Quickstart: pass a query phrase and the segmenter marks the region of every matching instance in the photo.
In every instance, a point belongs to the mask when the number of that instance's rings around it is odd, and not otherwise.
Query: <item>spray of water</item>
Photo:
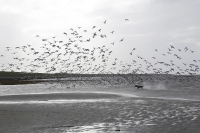
[[[161,83],[155,83],[143,82],[143,87],[144,85],[143,89],[150,90],[167,90],[167,88],[165,84]]]

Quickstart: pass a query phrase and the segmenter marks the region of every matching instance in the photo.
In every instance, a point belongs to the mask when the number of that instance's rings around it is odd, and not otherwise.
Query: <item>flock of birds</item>
[[[117,44],[122,43],[125,45],[123,37],[117,40],[101,46],[89,45],[94,43],[93,40],[105,39],[115,34],[114,30],[107,33],[103,32],[103,29],[97,26],[93,26],[87,30],[82,27],[78,27],[72,28],[67,32],[63,32],[63,36],[67,39],[66,41],[58,39],[58,37],[54,36],[46,38],[42,38],[40,35],[36,35],[34,38],[42,42],[39,49],[33,46],[28,44],[23,46],[15,47],[5,47],[5,50],[11,54],[14,61],[0,66],[1,71],[17,71],[30,72],[35,73],[41,71],[47,73],[68,73],[91,74],[111,74],[115,73],[122,74],[144,74],[148,73],[161,74],[191,75],[199,73],[199,68],[198,64],[200,61],[195,59],[191,61],[192,63],[183,63],[184,68],[176,64],[176,60],[183,60],[179,53],[183,52],[186,54],[192,54],[196,52],[187,47],[183,48],[175,48],[175,46],[170,45],[166,53],[160,55],[165,56],[167,59],[171,59],[172,56],[174,60],[166,60],[162,61],[156,60],[158,58],[153,56],[150,61],[139,55],[136,55],[137,47],[131,48],[130,52],[128,53],[132,62],[127,63],[112,56],[115,51],[111,49],[117,45]],[[4,59],[6,55],[0,55],[0,60]],[[107,23],[107,19],[101,23],[105,26]],[[160,52],[156,48],[154,52]],[[127,18],[125,21],[129,21]]]

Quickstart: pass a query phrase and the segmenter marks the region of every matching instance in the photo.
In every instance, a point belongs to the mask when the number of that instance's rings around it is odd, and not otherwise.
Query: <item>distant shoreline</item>
[[[53,74],[45,73],[35,73],[17,72],[8,72],[0,71],[0,85],[9,85],[28,84],[34,84],[43,82],[47,82],[51,81],[51,82],[70,81],[86,81],[90,80],[91,81],[90,77],[111,77],[115,78],[117,76],[127,77],[128,76],[133,76],[140,77],[140,78],[144,76],[164,76],[181,77],[179,76],[188,77],[192,77],[192,78],[200,76],[200,75],[181,75],[163,74],[125,74],[79,74],[61,73],[51,73]],[[66,80],[62,80],[62,78],[70,78]],[[79,78],[77,79],[70,79],[72,78]]]

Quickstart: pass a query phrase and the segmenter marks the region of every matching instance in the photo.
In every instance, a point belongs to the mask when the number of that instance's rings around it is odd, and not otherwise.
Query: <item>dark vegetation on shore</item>
[[[74,81],[83,80],[84,78],[97,77],[113,77],[120,76],[124,77],[131,76],[137,76],[141,77],[146,76],[154,76],[158,75],[160,76],[164,75],[176,77],[181,76],[183,76],[183,75],[162,74],[79,74],[61,73],[36,73],[18,72],[12,72],[0,71],[0,85],[9,85],[26,84],[33,84],[42,82],[46,82],[51,81],[58,82],[62,80],[62,78],[68,78],[67,80],[70,81]],[[185,78],[186,77],[194,77],[199,75],[184,75]],[[77,77],[80,79],[73,79],[73,77]],[[63,79],[65,80],[67,79]]]
[[[49,78],[50,79],[54,79],[54,81],[55,81],[62,78],[70,77],[74,77],[81,76],[80,74],[74,74],[58,73],[35,73],[19,72],[10,72],[0,71],[0,84],[3,85],[8,85],[25,84],[33,84],[43,82],[47,82]],[[85,75],[81,75],[85,77],[95,76],[95,75],[83,74]],[[47,80],[42,80],[45,79]],[[100,76],[99,74],[98,76]]]

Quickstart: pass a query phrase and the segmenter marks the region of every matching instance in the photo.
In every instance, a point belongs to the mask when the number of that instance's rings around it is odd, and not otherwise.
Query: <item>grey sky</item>
[[[19,0],[0,0],[0,55],[4,55],[4,57],[0,57],[0,63],[5,64],[13,62],[11,53],[15,51],[14,47],[21,46],[29,44],[35,47],[39,48],[43,42],[34,36],[38,35],[42,38],[48,38],[55,36],[61,40],[66,40],[65,36],[63,36],[63,32],[67,32],[70,33],[69,28],[77,29],[77,25],[88,31],[87,37],[91,37],[94,32],[92,29],[93,26],[97,26],[97,30],[101,28],[103,33],[107,34],[109,36],[104,40],[98,38],[88,44],[79,44],[83,47],[92,49],[95,46],[105,45],[113,51],[109,61],[112,63],[116,57],[117,58],[125,63],[131,64],[134,59],[145,66],[145,61],[137,58],[137,54],[153,64],[159,61],[164,61],[168,63],[172,59],[175,64],[174,68],[178,66],[184,69],[188,68],[190,66],[184,66],[183,63],[189,64],[193,63],[199,66],[200,54],[200,19],[199,15],[200,9],[200,0],[194,0],[191,1],[187,0],[72,0]],[[167,53],[171,44],[175,47],[169,56]],[[13,47],[13,51],[11,52],[5,51],[7,46]],[[178,61],[174,55],[175,54],[179,55],[182,59]],[[184,51],[185,46],[187,48],[196,52]],[[133,48],[136,48],[132,55],[129,54]],[[20,56],[24,56],[26,55],[22,52],[17,54]],[[165,69],[165,66],[161,65],[155,68],[161,68]],[[124,42],[118,43],[121,38],[124,38]],[[107,25],[102,23],[107,19]],[[111,35],[110,34],[113,29],[115,34]],[[111,45],[112,42],[116,42],[114,46]],[[180,53],[177,49],[183,50]],[[151,58],[156,56],[156,60]],[[129,19],[129,21],[125,21],[125,19]],[[193,61],[197,59],[197,63]],[[155,51],[156,48],[158,52]]]

